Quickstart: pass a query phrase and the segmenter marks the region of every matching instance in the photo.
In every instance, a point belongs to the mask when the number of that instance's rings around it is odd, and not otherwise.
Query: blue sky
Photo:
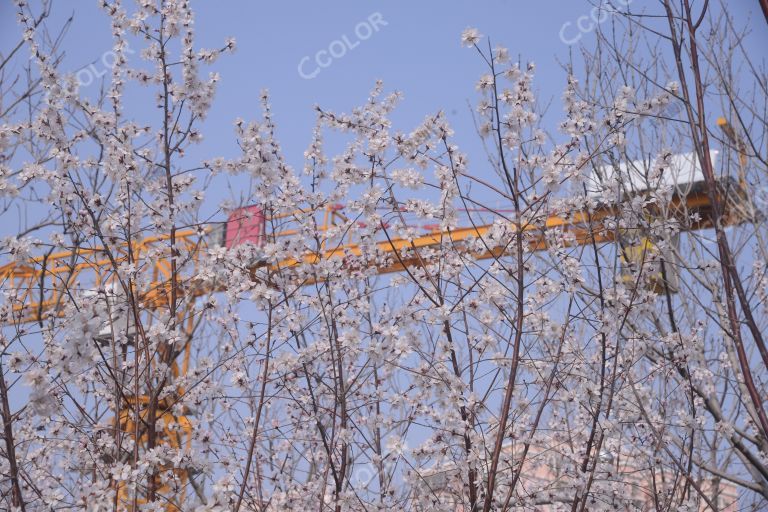
[[[239,153],[232,127],[235,118],[256,119],[260,117],[259,90],[269,88],[280,141],[288,162],[299,169],[315,123],[314,105],[344,112],[364,102],[377,79],[384,80],[385,89],[402,91],[404,100],[394,116],[395,128],[408,132],[427,115],[443,109],[454,128],[458,145],[469,154],[472,172],[483,174],[485,160],[472,121],[469,104],[476,101],[475,83],[485,68],[475,51],[460,47],[460,31],[471,25],[496,42],[509,48],[511,56],[537,63],[536,94],[543,105],[552,102],[544,125],[552,130],[561,116],[560,96],[567,76],[563,68],[571,52],[578,54],[578,43],[590,44],[594,39],[588,17],[593,4],[585,0],[486,0],[482,1],[428,0],[365,2],[359,0],[271,2],[238,0],[198,2],[192,2],[196,9],[197,45],[208,48],[220,47],[228,36],[236,37],[238,49],[234,55],[226,55],[210,68],[222,75],[215,103],[202,131],[205,139],[194,155],[202,160],[218,156],[233,157]],[[64,42],[66,53],[61,70],[73,72],[91,69],[92,76],[108,71],[103,58],[112,46],[109,21],[95,0],[72,2],[60,0],[54,2],[54,27],[74,12],[74,22]],[[756,0],[730,0],[728,6],[742,23],[751,15],[753,34],[747,42],[757,59],[764,59],[768,45],[768,29]],[[0,3],[0,47],[3,51],[16,41],[19,33],[11,0]],[[133,102],[126,114],[159,123],[161,117],[151,102]],[[335,40],[351,46],[324,68],[316,66],[318,52],[341,53]],[[371,16],[377,25],[368,38],[358,36],[367,29],[355,29],[361,23],[371,24]],[[83,95],[94,96],[99,91],[97,82],[82,87]],[[655,0],[633,0],[633,9],[647,5],[660,9]],[[302,77],[298,67],[304,58],[303,73],[320,72],[310,80]],[[14,229],[6,219],[0,235]],[[209,196],[224,195],[226,190],[213,190]],[[578,39],[575,46],[563,41]],[[323,54],[322,62],[328,62],[328,54]]]
[[[232,127],[235,118],[259,119],[259,90],[269,88],[280,141],[289,163],[300,169],[314,122],[313,104],[343,112],[364,102],[377,79],[383,79],[386,91],[400,90],[405,98],[394,116],[395,129],[409,131],[428,114],[444,109],[456,132],[456,140],[476,167],[484,166],[485,159],[472,122],[468,102],[474,103],[477,97],[474,86],[485,65],[474,51],[460,46],[460,32],[472,25],[496,42],[508,46],[511,56],[537,63],[536,94],[543,105],[550,104],[544,127],[554,128],[561,115],[560,96],[566,80],[563,66],[572,50],[577,55],[580,44],[593,42],[592,21],[582,19],[593,7],[587,0],[492,0],[468,2],[436,0],[369,2],[346,0],[330,2],[300,1],[288,2],[224,1],[192,2],[196,11],[197,45],[209,48],[220,47],[227,36],[236,37],[238,49],[234,55],[226,55],[210,68],[222,75],[215,103],[202,131],[206,141],[191,155],[204,160],[216,156],[234,157],[238,151]],[[104,57],[112,45],[108,18],[94,1],[54,2],[54,26],[74,13],[74,22],[64,42],[66,53],[62,69],[96,81],[81,88],[84,95],[95,96],[99,88],[97,74],[109,79]],[[750,43],[761,58],[768,41],[768,29],[756,0],[736,0],[727,4],[741,22],[752,14]],[[18,35],[12,3],[6,0],[0,8],[0,48],[6,48]],[[160,117],[151,101],[131,103],[128,115],[159,123]],[[661,7],[654,0],[617,0],[613,3],[630,3],[633,10],[648,6],[656,11]],[[326,65],[332,52],[337,55],[325,69],[317,66],[317,52],[325,52],[318,59]],[[318,72],[311,80],[300,76]],[[376,25],[368,38],[372,18]],[[579,39],[574,46],[563,41]]]

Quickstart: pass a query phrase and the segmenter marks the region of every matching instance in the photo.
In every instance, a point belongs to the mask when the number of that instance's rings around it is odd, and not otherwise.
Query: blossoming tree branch
[[[233,37],[209,49],[198,47],[196,29],[204,26],[187,0],[100,1],[114,41],[98,99],[84,95],[82,79],[61,69],[68,25],[53,23],[49,1],[14,1],[20,39],[0,50],[0,206],[8,230],[2,241],[0,324],[0,509],[18,511],[390,511],[624,510],[713,511],[764,510],[768,505],[768,279],[765,187],[768,183],[768,75],[742,43],[751,28],[735,21],[726,4],[663,0],[641,11],[629,3],[599,19],[563,68],[561,104],[548,110],[538,98],[534,64],[503,46],[504,36],[466,28],[459,39],[480,70],[472,103],[473,126],[452,126],[444,111],[426,112],[415,127],[393,122],[402,96],[380,81],[341,113],[319,105],[304,156],[283,154],[278,137],[289,123],[261,92],[259,116],[231,120],[239,154],[198,156],[220,78],[215,69],[219,58],[240,59]],[[458,134],[478,138],[486,154],[471,160],[457,143]],[[132,114],[136,100],[154,107],[146,121]],[[225,201],[207,199],[215,185],[231,194]]]

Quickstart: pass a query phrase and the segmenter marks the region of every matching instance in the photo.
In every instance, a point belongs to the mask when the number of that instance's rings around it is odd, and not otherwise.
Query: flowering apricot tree
[[[476,124],[488,157],[472,164],[456,143],[454,132],[442,112],[428,114],[416,128],[397,129],[389,118],[401,99],[378,82],[363,105],[344,113],[317,107],[317,121],[301,169],[293,169],[280,148],[268,94],[262,93],[262,117],[233,123],[241,155],[190,161],[189,148],[202,140],[201,125],[215,96],[218,75],[201,70],[235,48],[234,38],[213,49],[197,49],[189,0],[102,1],[113,31],[115,66],[99,101],[84,99],[74,76],[60,72],[36,6],[17,0],[18,19],[43,93],[27,118],[0,104],[0,193],[5,204],[40,209],[43,222],[2,242],[4,259],[43,270],[37,288],[23,291],[3,281],[1,383],[3,442],[0,448],[0,501],[7,510],[335,510],[734,510],[768,504],[768,423],[766,416],[765,300],[768,286],[759,186],[766,178],[766,75],[755,66],[735,77],[748,60],[727,9],[662,1],[659,28],[628,11],[598,29],[598,42],[564,73],[563,113],[558,132],[545,131],[535,93],[534,64],[511,61],[508,50],[469,28],[460,37],[484,69],[477,83]],[[263,240],[230,246],[213,243],[211,208],[225,217],[257,204],[267,223]],[[124,113],[128,88],[156,103],[158,119],[142,124]],[[203,192],[215,180],[248,183],[241,195],[210,208]],[[704,177],[684,191],[673,178],[679,154],[689,154]],[[720,97],[735,129],[719,140],[709,114]],[[53,270],[38,256],[63,251],[68,256]],[[630,49],[653,41],[651,65]],[[26,302],[40,305],[32,324],[20,309]],[[145,45],[133,60],[125,52],[138,41]],[[60,291],[54,304],[41,300],[53,288]],[[167,276],[158,286],[158,260]]]

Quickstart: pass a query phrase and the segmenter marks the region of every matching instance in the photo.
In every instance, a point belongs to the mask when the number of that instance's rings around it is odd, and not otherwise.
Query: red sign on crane
[[[229,249],[241,244],[248,242],[252,243],[257,246],[262,246],[265,234],[265,218],[262,209],[257,205],[252,205],[235,210],[229,216],[226,224],[225,247]]]

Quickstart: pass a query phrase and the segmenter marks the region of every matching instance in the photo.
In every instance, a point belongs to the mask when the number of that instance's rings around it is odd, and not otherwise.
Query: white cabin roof
[[[660,178],[649,180],[649,172],[654,164],[654,160],[647,161],[637,160],[631,162],[623,162],[617,167],[611,165],[599,167],[599,171],[604,183],[611,185],[616,177],[622,185],[622,190],[630,194],[647,191],[662,186],[671,186],[676,188],[678,193],[682,195],[688,195],[694,184],[705,181],[700,163],[695,152],[672,154],[670,166],[664,170]],[[617,199],[617,190],[606,190],[594,170],[587,181],[587,193],[589,197],[611,199]],[[719,151],[711,150],[709,156],[715,169]]]

